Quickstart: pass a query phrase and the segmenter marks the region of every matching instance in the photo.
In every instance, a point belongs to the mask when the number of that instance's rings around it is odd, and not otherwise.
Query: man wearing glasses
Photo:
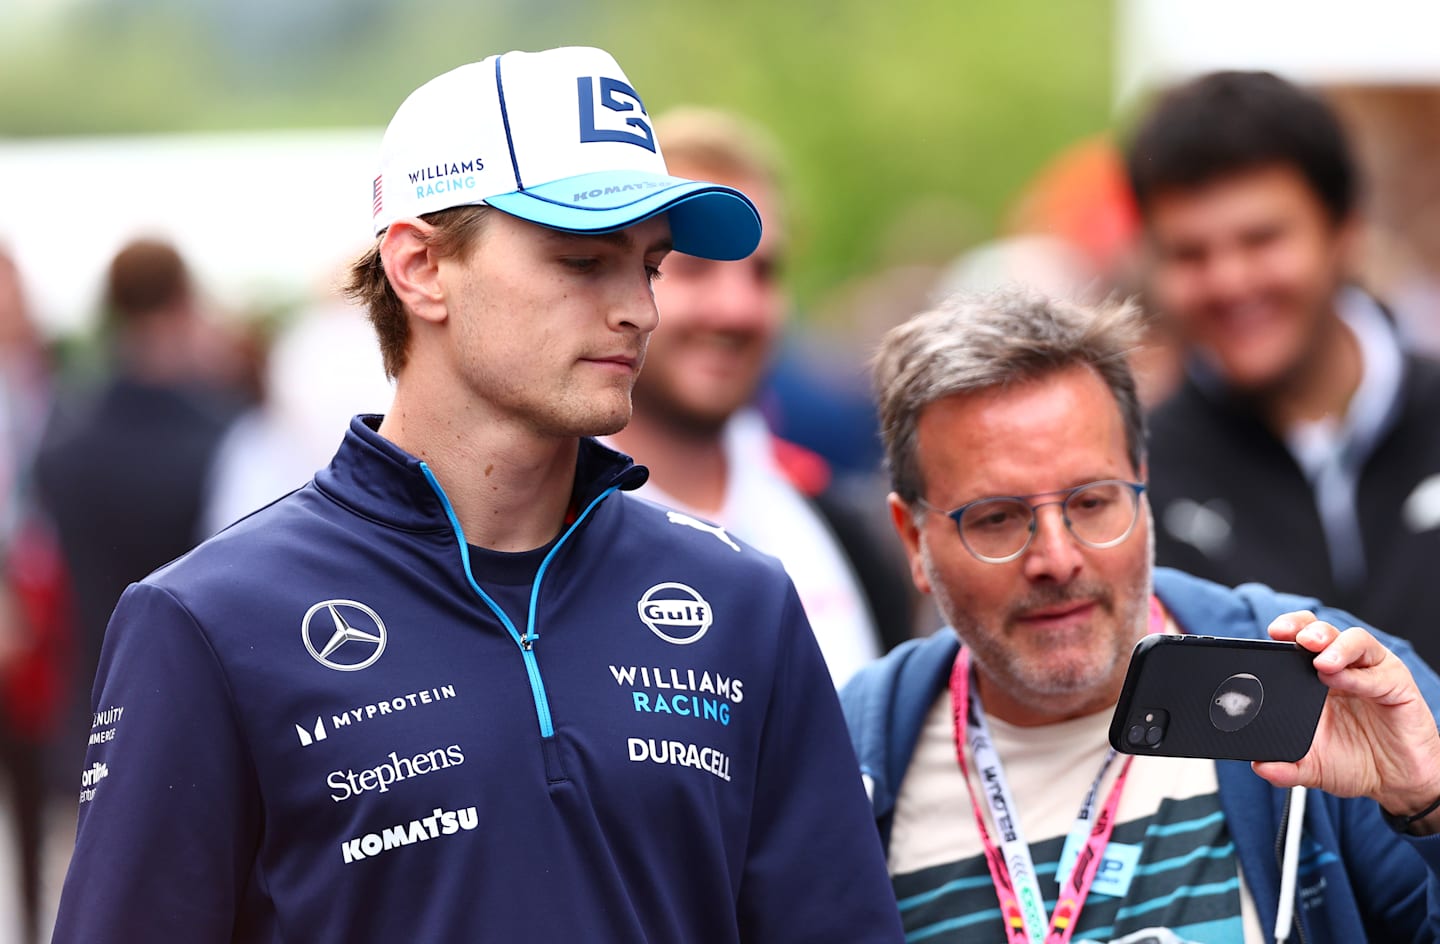
[[[858,675],[842,693],[909,941],[1113,941],[1432,940],[1440,923],[1440,737],[1426,699],[1440,706],[1440,682],[1404,642],[1363,627],[1343,612],[1254,585],[1232,590],[1171,570],[1153,570],[1152,522],[1145,494],[1144,423],[1125,356],[1139,337],[1134,313],[1121,305],[1088,309],[1021,293],[952,299],[890,332],[876,357],[876,387],[893,490],[888,502],[918,589],[932,594],[951,628],[905,645]],[[1151,631],[1266,639],[1267,635],[1310,649],[1330,695],[1311,752],[1297,764],[1115,756],[1106,739],[1134,643]],[[1290,806],[1304,813],[1286,830]]]

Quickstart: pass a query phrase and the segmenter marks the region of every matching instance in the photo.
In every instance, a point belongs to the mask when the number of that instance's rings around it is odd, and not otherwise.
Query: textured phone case
[[[1151,635],[1136,645],[1110,727],[1110,742],[1117,750],[1131,754],[1246,760],[1298,760],[1308,751],[1328,690],[1311,665],[1314,655],[1290,643],[1197,636]]]

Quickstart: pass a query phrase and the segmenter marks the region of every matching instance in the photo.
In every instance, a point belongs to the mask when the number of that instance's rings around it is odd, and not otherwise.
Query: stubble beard
[[[628,424],[632,414],[632,409],[627,409],[622,413],[617,413],[603,418],[591,425],[587,431],[578,435],[595,437],[612,435],[621,431]]]
[[[713,409],[708,410],[692,408],[660,383],[652,382],[648,384],[642,377],[636,384],[632,399],[638,409],[648,421],[669,431],[672,436],[681,439],[704,442],[717,439],[734,411]]]
[[[602,394],[572,388],[559,398],[532,414],[531,425],[535,432],[548,437],[579,438],[611,435],[623,429],[631,419],[632,408],[632,390],[628,387],[622,391],[606,391]]]
[[[1101,710],[1115,697],[1115,689],[1134,644],[1146,634],[1151,583],[1150,558],[1132,585],[1120,587],[1089,580],[1062,587],[1039,587],[1011,605],[996,627],[970,617],[946,590],[926,559],[925,565],[939,610],[970,649],[976,668],[1005,691],[1007,696],[1039,712],[1071,714],[1078,709]],[[1015,626],[1017,615],[1030,610],[1081,601],[1095,603],[1090,636],[1082,652],[1051,654],[1043,633]],[[1074,651],[1073,630],[1057,635],[1056,643]]]
[[[633,414],[633,384],[623,391],[623,403],[615,405],[615,409],[603,409],[597,401],[594,415],[581,424],[585,428],[577,435],[584,436],[607,436],[618,432],[628,425]],[[608,397],[603,402],[608,403]]]

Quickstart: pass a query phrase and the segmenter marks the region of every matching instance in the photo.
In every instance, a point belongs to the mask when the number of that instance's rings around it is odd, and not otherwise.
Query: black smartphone
[[[1109,730],[1109,742],[1118,751],[1131,754],[1261,761],[1297,761],[1308,752],[1328,691],[1313,666],[1314,654],[1293,643],[1187,635],[1151,634],[1136,644]]]

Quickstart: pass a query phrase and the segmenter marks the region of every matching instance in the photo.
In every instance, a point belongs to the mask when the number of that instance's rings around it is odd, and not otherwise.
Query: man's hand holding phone
[[[1315,654],[1314,667],[1330,692],[1308,753],[1297,762],[1257,762],[1252,765],[1258,775],[1280,788],[1298,785],[1317,788],[1338,796],[1365,796],[1375,799],[1392,818],[1407,820],[1428,810],[1427,814],[1406,824],[1412,832],[1422,834],[1440,831],[1440,736],[1433,715],[1405,664],[1366,630],[1356,627],[1342,631],[1305,610],[1278,616],[1267,629],[1273,640],[1295,643]]]

